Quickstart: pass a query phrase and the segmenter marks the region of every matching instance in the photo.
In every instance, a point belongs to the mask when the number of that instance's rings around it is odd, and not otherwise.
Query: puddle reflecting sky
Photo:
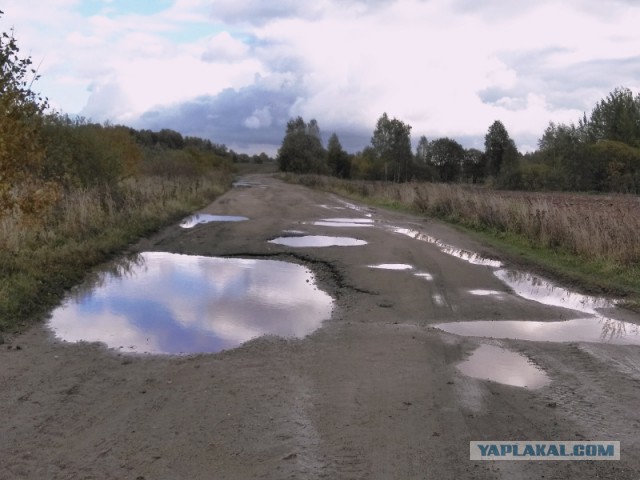
[[[200,214],[196,214],[185,219],[179,224],[183,228],[192,228],[197,225],[206,223],[215,222],[236,222],[248,220],[248,218],[243,216],[220,215]]]
[[[392,270],[409,270],[413,269],[413,266],[408,264],[379,264],[377,265],[369,265],[369,268],[381,269]]]
[[[587,318],[553,322],[527,321],[473,321],[436,324],[434,327],[455,335],[495,338],[504,338],[534,341],[563,342],[583,342],[640,345],[640,327],[634,324],[603,317]]]
[[[512,351],[492,345],[480,345],[468,359],[456,366],[462,373],[468,376],[485,380],[489,380],[508,385],[533,389],[539,388],[550,383],[550,379],[545,372],[534,365],[524,356]]]
[[[510,320],[500,321],[473,321],[438,324],[434,326],[446,332],[464,336],[470,336],[556,342],[583,342],[640,345],[640,325],[607,317],[602,309],[613,308],[616,304],[608,299],[580,294],[558,286],[533,274],[508,270],[498,270],[493,273],[506,284],[511,287],[516,295],[545,305],[566,308],[588,314],[588,318],[551,322]],[[488,290],[471,290],[470,293],[477,295],[493,295],[502,301],[508,297],[508,293]]]
[[[423,241],[438,246],[443,253],[459,258],[472,264],[489,266],[490,267],[498,268],[502,266],[501,262],[484,257],[474,252],[456,248],[441,241],[429,235],[418,230],[398,227],[391,227],[393,232],[407,236],[416,240]]]
[[[372,214],[366,212],[370,212],[371,209],[368,207],[356,205],[343,199],[336,197],[334,198],[340,203],[347,209],[348,209],[361,213],[365,213],[365,215],[369,217],[373,215]]]
[[[494,274],[501,280],[513,289],[516,294],[524,298],[548,305],[567,308],[591,314],[598,314],[597,309],[614,307],[614,303],[606,299],[598,297],[584,295],[565,289],[535,275],[527,273],[511,270],[497,270]]]
[[[356,246],[367,245],[366,241],[348,237],[319,236],[317,235],[305,235],[302,236],[278,237],[268,242],[271,243],[293,247],[318,247],[341,246]]]
[[[340,227],[369,227],[373,226],[374,221],[370,218],[327,218],[317,221],[312,222],[310,223],[317,226]]]
[[[330,318],[333,303],[331,296],[316,288],[313,273],[304,266],[275,260],[237,259],[192,256],[153,252],[140,254],[133,266],[123,274],[104,273],[92,287],[86,286],[52,312],[48,325],[59,339],[71,342],[85,341],[105,343],[109,347],[139,353],[171,354],[213,352],[233,348],[251,339],[267,334],[289,337],[302,337],[319,328],[323,320]]]
[[[236,188],[242,188],[261,187],[266,187],[266,185],[258,182],[256,182],[245,180],[239,180],[232,183],[232,186]]]
[[[469,290],[469,293],[476,296],[492,296],[496,298],[503,299],[506,295],[506,293],[504,292],[493,290],[477,289],[473,289],[475,290]]]
[[[418,272],[420,273],[415,273],[415,276],[418,277],[422,278],[428,281],[429,281],[433,280],[433,276],[429,273],[423,272]]]

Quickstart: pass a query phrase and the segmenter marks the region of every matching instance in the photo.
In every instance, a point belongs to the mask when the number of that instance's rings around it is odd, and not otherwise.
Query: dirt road
[[[353,205],[334,196],[260,176],[247,179],[260,185],[235,187],[202,212],[248,216],[249,221],[206,223],[187,230],[175,225],[134,246],[137,251],[157,251],[212,256],[264,257],[305,264],[315,272],[320,288],[335,297],[332,316],[316,331],[302,340],[264,337],[218,354],[183,356],[153,356],[122,354],[95,343],[71,344],[55,340],[43,324],[0,345],[0,479],[342,479],[640,479],[640,346],[584,342],[546,342],[457,336],[432,327],[435,323],[477,320],[555,321],[591,316],[519,296],[496,276],[498,255],[444,225],[416,217]],[[469,461],[470,440],[620,440],[622,447],[621,461]],[[547,385],[529,389],[467,376],[457,367],[484,344],[521,355],[547,375]],[[288,229],[307,234],[348,236],[366,241],[367,245],[315,248],[289,247],[268,242]],[[315,225],[308,222],[334,218],[372,219],[372,227]],[[623,312],[610,313],[635,323],[638,319]],[[395,269],[368,267],[391,263]]]

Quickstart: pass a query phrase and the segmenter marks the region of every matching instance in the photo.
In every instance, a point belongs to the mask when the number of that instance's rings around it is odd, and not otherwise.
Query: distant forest
[[[424,136],[420,137],[415,153],[411,150],[411,126],[384,113],[378,120],[369,145],[361,152],[350,154],[344,151],[336,134],[331,135],[326,148],[322,145],[319,125],[315,119],[307,123],[300,117],[290,120],[277,158],[280,170],[288,172],[325,174],[345,178],[392,181],[396,182],[417,181],[480,184],[503,189],[640,193],[640,94],[634,96],[630,89],[622,87],[616,89],[596,104],[589,116],[585,114],[577,123],[568,125],[550,123],[538,141],[538,150],[524,154],[520,153],[502,122],[497,120],[489,127],[485,136],[484,151],[473,148],[466,149],[454,139],[446,137],[429,140]]]

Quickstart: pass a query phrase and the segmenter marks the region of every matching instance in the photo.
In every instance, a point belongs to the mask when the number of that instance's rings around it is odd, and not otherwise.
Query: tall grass
[[[618,268],[625,268],[637,265],[640,259],[640,197],[628,195],[612,195],[608,196],[567,193],[539,193],[495,191],[487,188],[462,185],[423,183],[403,183],[348,181],[318,176],[303,176],[298,180],[307,185],[375,201],[382,204],[399,206],[415,212],[457,223],[477,230],[488,231],[498,235],[508,234],[520,237],[533,248],[545,249],[575,256],[590,262],[599,262]]]
[[[204,205],[222,193],[230,186],[231,175],[223,171],[211,171],[200,176],[150,176],[132,177],[114,185],[72,189],[64,193],[39,219],[17,213],[0,218],[0,331],[15,330],[27,324],[59,300],[64,291],[81,280],[89,268],[105,260],[138,238]]]

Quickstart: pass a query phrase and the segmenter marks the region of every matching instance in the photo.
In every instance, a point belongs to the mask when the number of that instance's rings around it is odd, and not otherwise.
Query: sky
[[[640,92],[640,2],[633,0],[482,0],[206,0],[2,0],[0,24],[4,32],[12,28],[23,56],[31,56],[41,76],[33,88],[48,98],[51,105],[63,113],[145,129],[171,128],[185,135],[200,136],[242,152],[276,154],[290,118],[317,119],[325,142],[334,131],[347,151],[356,152],[369,144],[377,120],[384,112],[412,126],[413,145],[423,134],[430,140],[447,136],[467,147],[484,148],[484,137],[493,121],[501,120],[521,151],[533,151],[549,122],[574,123],[618,86]]]

